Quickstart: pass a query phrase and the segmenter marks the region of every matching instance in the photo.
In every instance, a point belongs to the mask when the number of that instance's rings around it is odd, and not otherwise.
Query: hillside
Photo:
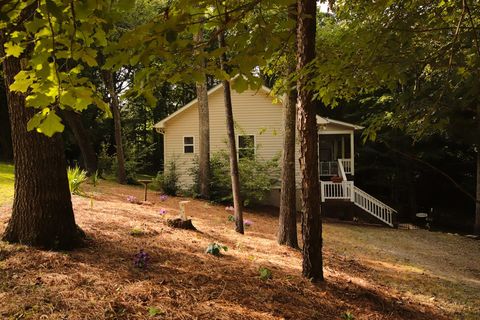
[[[480,242],[458,236],[417,230],[411,231],[331,223],[325,223],[325,256],[326,284],[315,285],[301,278],[301,252],[278,246],[275,241],[276,218],[272,210],[247,211],[245,218],[253,222],[244,236],[235,233],[224,207],[192,199],[186,208],[199,232],[172,229],[165,224],[166,219],[176,216],[180,198],[169,198],[162,203],[158,194],[149,193],[150,204],[131,204],[126,199],[130,194],[141,199],[142,189],[103,181],[95,190],[88,186],[86,192],[95,198],[73,196],[77,222],[89,236],[87,247],[71,252],[46,252],[0,242],[0,319],[287,319],[474,319],[479,315],[480,280]],[[142,248],[151,256],[146,269],[134,268],[133,257]],[[207,255],[204,250],[213,241],[229,247],[222,257]],[[8,204],[0,207],[0,232],[3,232],[10,210]],[[272,279],[261,280],[258,273],[261,266],[272,270]],[[158,213],[163,208],[168,212],[163,216]]]

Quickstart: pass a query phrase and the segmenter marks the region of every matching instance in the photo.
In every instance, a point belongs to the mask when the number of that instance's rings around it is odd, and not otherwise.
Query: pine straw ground
[[[274,214],[247,211],[245,218],[254,221],[243,236],[235,233],[225,208],[192,199],[186,208],[199,232],[172,229],[165,225],[165,219],[177,216],[179,198],[170,198],[161,203],[157,194],[149,193],[152,204],[131,204],[126,201],[128,194],[142,198],[142,189],[103,182],[94,192],[93,209],[89,198],[74,196],[73,201],[77,222],[89,236],[88,246],[71,252],[47,252],[0,242],[0,319],[278,319],[347,319],[347,311],[358,319],[445,319],[470,317],[475,320],[476,310],[464,307],[479,301],[473,300],[455,308],[445,300],[422,299],[421,289],[415,291],[416,283],[411,283],[407,290],[396,289],[394,278],[417,282],[416,278],[402,278],[402,264],[386,263],[379,268],[350,254],[356,246],[346,242],[336,243],[343,248],[336,250],[328,241],[337,225],[326,224],[326,247],[324,251],[326,275],[326,283],[315,285],[301,278],[301,254],[297,251],[276,245],[275,238],[277,219]],[[133,268],[133,255],[143,248],[152,258],[146,270]],[[228,251],[220,258],[203,253],[210,242],[217,242],[228,246]],[[0,210],[0,234],[4,229],[10,212],[9,205],[4,205]],[[259,278],[259,267],[267,267],[272,270],[273,278],[265,281]],[[335,237],[348,238],[351,228],[340,226]],[[390,269],[392,277],[383,282],[377,277],[383,269]],[[478,300],[480,288],[470,286],[469,295]],[[160,207],[169,210],[165,218],[159,214]],[[371,252],[370,262],[379,258],[377,252]],[[471,241],[474,251],[479,252],[478,242]],[[397,230],[383,229],[395,238]],[[131,235],[133,229],[142,230],[142,234]],[[461,291],[463,287],[452,286],[450,290]],[[368,234],[368,227],[356,227],[364,230]],[[357,248],[369,245],[357,243]]]

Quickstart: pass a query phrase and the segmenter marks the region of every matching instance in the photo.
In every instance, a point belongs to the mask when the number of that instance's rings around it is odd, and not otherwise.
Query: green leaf
[[[4,46],[6,55],[7,57],[9,56],[20,57],[20,56],[24,50],[24,48],[18,44],[16,44],[12,42],[6,42]]]
[[[34,82],[32,78],[30,78],[29,73],[26,71],[22,70],[14,77],[15,81],[10,86],[10,90],[19,92],[24,93],[26,93],[30,85]]]
[[[37,131],[44,134],[49,137],[58,132],[62,132],[64,130],[64,126],[61,122],[61,118],[54,112],[56,111],[50,110],[45,118],[37,128]]]

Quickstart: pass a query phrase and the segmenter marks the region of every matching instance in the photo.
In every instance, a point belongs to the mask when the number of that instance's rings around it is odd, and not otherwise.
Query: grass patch
[[[12,200],[14,192],[14,166],[10,164],[0,163],[0,206]]]

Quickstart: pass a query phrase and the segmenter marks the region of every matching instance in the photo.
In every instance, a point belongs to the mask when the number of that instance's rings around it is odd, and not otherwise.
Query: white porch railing
[[[337,169],[338,175],[342,178],[342,182],[320,181],[321,199],[322,202],[329,200],[348,200],[388,225],[393,227],[393,218],[396,211],[392,208],[355,186],[353,181],[347,181],[346,172],[344,168],[344,163],[352,163],[345,161],[349,159],[338,159],[338,165]]]
[[[323,161],[319,162],[319,167],[320,175],[323,176],[333,176],[338,175],[340,174],[339,169],[339,164],[341,163],[344,169],[345,174],[353,174],[352,168],[353,170],[353,168],[351,159],[339,159],[336,161]]]
[[[353,181],[343,181],[339,183],[332,182],[328,181],[320,181],[321,185],[321,199],[323,203],[326,200],[346,200],[353,201],[353,195],[352,191],[354,187]]]
[[[342,164],[343,167],[346,174],[353,174],[353,169],[352,160],[350,159],[338,159]]]
[[[336,161],[323,161],[319,162],[319,167],[320,175],[323,176],[332,176],[337,175],[338,169],[338,162]]]

